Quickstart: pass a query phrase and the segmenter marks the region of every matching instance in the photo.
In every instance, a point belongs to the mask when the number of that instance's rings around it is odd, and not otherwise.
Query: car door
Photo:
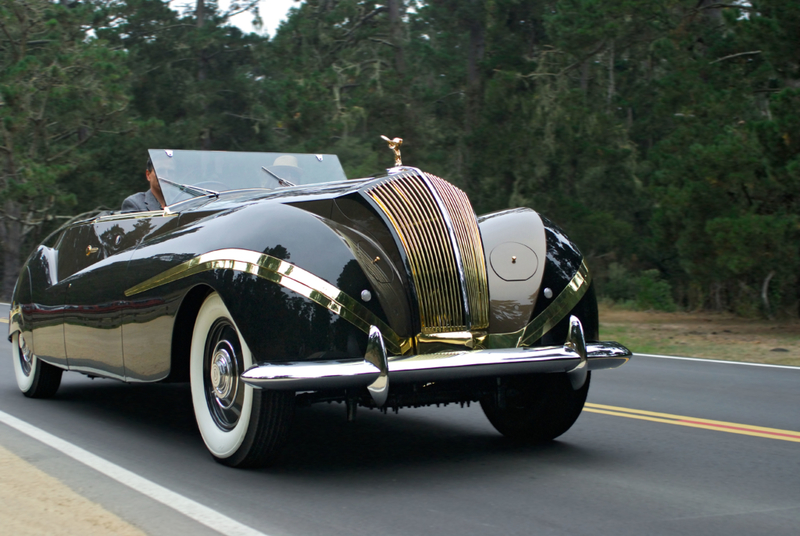
[[[137,245],[148,236],[169,222],[178,219],[162,211],[105,216],[83,224],[64,237],[63,246],[69,247],[72,253],[63,261],[66,286],[66,305],[64,309],[64,335],[67,358],[70,370],[100,374],[121,379],[126,378],[123,348],[123,324],[131,302],[123,295],[128,283],[127,264]]]

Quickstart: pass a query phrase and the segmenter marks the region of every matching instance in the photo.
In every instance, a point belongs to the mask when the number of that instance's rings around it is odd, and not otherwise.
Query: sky
[[[298,7],[300,3],[295,0],[260,0],[259,5],[260,14],[263,21],[263,26],[260,33],[267,33],[271,37],[275,35],[275,32],[280,23],[286,19],[288,10],[292,7]],[[237,16],[232,19],[232,23],[240,28],[245,32],[255,31],[251,24],[252,16],[248,12]],[[230,0],[219,0],[219,4],[220,8],[225,9],[231,3]]]

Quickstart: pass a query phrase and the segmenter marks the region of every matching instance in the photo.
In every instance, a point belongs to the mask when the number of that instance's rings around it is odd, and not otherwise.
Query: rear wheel
[[[255,389],[243,382],[239,376],[253,364],[252,354],[240,334],[229,312],[217,293],[213,293],[206,298],[198,313],[192,336],[190,366],[190,379],[193,405],[198,426],[206,446],[217,462],[234,467],[256,467],[269,463],[286,440],[294,411],[294,393]]]
[[[32,398],[48,398],[54,396],[60,385],[62,369],[41,361],[31,350],[19,332],[15,332],[12,336],[12,356],[17,384],[25,396]]]
[[[591,373],[588,373],[586,381],[580,389],[574,390],[566,373],[522,376],[509,378],[499,391],[500,395],[488,397],[481,401],[482,409],[493,426],[505,436],[518,441],[537,442],[549,441],[565,433],[574,423],[582,411],[588,392]]]

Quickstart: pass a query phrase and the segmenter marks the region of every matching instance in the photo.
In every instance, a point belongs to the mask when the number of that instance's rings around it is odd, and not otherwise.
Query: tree
[[[56,200],[70,195],[58,189],[58,179],[82,162],[81,148],[96,136],[113,134],[118,128],[124,128],[124,115],[127,105],[127,72],[122,54],[109,48],[87,32],[109,3],[99,1],[82,4],[55,4],[46,0],[14,0],[0,5],[0,121],[3,165],[0,171],[0,188],[4,200],[0,217],[0,238],[3,254],[2,296],[10,296],[19,271],[21,250],[25,236],[44,222],[54,218],[53,210]]]

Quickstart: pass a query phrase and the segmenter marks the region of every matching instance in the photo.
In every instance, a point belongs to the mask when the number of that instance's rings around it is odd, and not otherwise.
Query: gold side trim
[[[402,339],[384,322],[354,299],[326,281],[292,264],[266,254],[243,249],[224,249],[210,252],[189,260],[139,284],[125,291],[125,295],[129,297],[198,273],[219,269],[228,269],[251,274],[278,284],[308,298],[345,319],[366,333],[370,332],[370,326],[374,325],[380,329],[389,350],[396,354],[405,354],[412,350],[413,340],[409,338]]]
[[[553,300],[552,304],[522,329],[511,333],[479,334],[473,333],[470,339],[465,333],[447,334],[438,337],[421,334],[414,337],[402,338],[390,327],[354,299],[326,281],[292,264],[262,253],[238,249],[223,249],[200,255],[126,290],[125,295],[129,297],[202,272],[218,269],[229,269],[251,274],[266,279],[298,293],[333,312],[368,334],[372,325],[378,327],[384,338],[388,351],[395,355],[405,355],[415,350],[422,351],[428,342],[463,344],[468,347],[493,349],[527,346],[535,342],[550,330],[574,308],[587,291],[591,280],[588,268],[583,261],[578,271],[562,292]],[[19,314],[18,308],[11,312]]]
[[[583,260],[578,271],[560,294],[554,298],[551,304],[527,325],[523,328],[515,332],[502,334],[488,334],[485,341],[485,347],[490,349],[529,346],[548,332],[578,304],[588,289],[591,282],[590,274],[586,264]]]

